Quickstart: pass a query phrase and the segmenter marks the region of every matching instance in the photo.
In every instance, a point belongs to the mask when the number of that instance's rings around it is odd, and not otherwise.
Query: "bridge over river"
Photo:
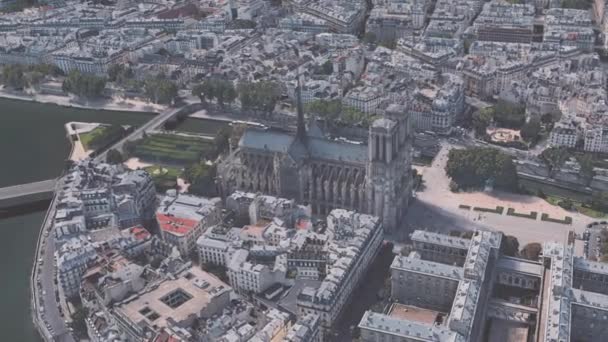
[[[50,179],[48,180],[40,181],[24,184],[5,187],[0,189],[0,216],[6,217],[29,211],[38,210],[41,205],[44,207],[48,206],[48,202],[52,199],[56,184],[56,179]]]

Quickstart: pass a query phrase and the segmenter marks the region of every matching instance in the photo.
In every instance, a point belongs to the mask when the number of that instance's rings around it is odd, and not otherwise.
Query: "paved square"
[[[453,230],[489,229],[516,236],[522,246],[530,242],[559,241],[566,241],[569,230],[574,230],[578,233],[582,233],[588,223],[593,222],[593,219],[575,212],[569,212],[560,207],[552,205],[540,198],[533,196],[515,194],[499,191],[486,192],[480,191],[454,193],[449,190],[450,179],[445,172],[448,152],[452,147],[446,143],[442,143],[442,148],[430,167],[420,166],[416,168],[422,176],[424,181],[422,191],[416,193],[416,198],[408,210],[408,215],[406,220],[407,230],[422,229],[447,232]],[[465,205],[492,208],[499,206],[504,207],[503,215],[460,209],[461,204]],[[571,216],[574,222],[570,225],[541,221],[541,213],[547,213],[551,218],[562,219],[566,216]],[[505,215],[509,207],[520,213],[539,212],[536,220]]]

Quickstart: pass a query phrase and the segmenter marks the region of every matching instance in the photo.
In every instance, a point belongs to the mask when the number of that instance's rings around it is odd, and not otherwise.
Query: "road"
[[[57,287],[56,282],[55,247],[54,232],[52,226],[57,198],[53,198],[44,220],[38,243],[35,262],[33,271],[32,298],[34,322],[38,327],[45,341],[68,342],[75,342],[63,315],[56,291]],[[178,113],[186,106],[175,109],[169,109],[156,116],[107,149],[121,150],[126,142],[141,138],[144,132],[157,128]],[[63,181],[59,180],[54,184],[55,194],[63,185]],[[95,161],[103,161],[106,157],[106,151],[95,157]],[[48,186],[48,180],[37,186]]]
[[[56,278],[56,270],[54,257],[55,251],[55,247],[54,234],[52,225],[54,216],[57,199],[54,198],[48,210],[44,220],[38,246],[33,274],[35,284],[33,287],[33,313],[37,318],[35,321],[42,333],[43,337],[46,341],[69,342],[74,342],[76,341],[71,334],[67,325],[60,311],[60,307],[55,294],[56,286],[55,282]],[[55,189],[59,189],[63,185],[62,181],[58,181]]]
[[[56,199],[54,198],[47,212],[39,239],[34,268],[32,289],[33,295],[32,299],[34,320],[46,341],[69,342],[76,342],[71,333],[62,314],[56,293],[56,285],[55,245],[54,234],[52,224],[55,211]],[[169,109],[153,118],[107,149],[114,149],[121,150],[126,142],[141,138],[146,131],[153,129],[163,124],[185,107],[174,109]],[[103,161],[106,157],[106,151],[95,157],[95,161]],[[55,194],[62,186],[63,182],[59,180],[55,186]]]

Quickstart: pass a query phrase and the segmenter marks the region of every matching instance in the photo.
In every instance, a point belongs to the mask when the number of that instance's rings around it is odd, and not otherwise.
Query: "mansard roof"
[[[309,158],[340,162],[353,163],[358,164],[367,162],[368,156],[367,145],[336,141],[316,136],[308,135],[305,142],[296,141],[294,134],[269,130],[262,130],[254,128],[245,130],[238,147],[246,149],[263,150],[268,152],[289,154],[295,160],[299,160]]]

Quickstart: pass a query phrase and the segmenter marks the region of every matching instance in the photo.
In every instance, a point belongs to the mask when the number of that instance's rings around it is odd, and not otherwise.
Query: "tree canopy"
[[[222,108],[227,103],[233,103],[237,96],[237,93],[232,82],[224,79],[216,78],[209,78],[204,80],[201,84],[195,85],[192,90],[192,95],[200,97],[201,102],[205,102],[205,99],[210,100],[215,99]]]
[[[494,148],[476,147],[467,149],[452,149],[449,153],[446,168],[447,175],[462,189],[483,187],[488,180],[494,180],[494,187],[512,191],[516,190],[518,186],[517,172],[512,157]]]
[[[542,251],[542,246],[540,243],[534,242],[533,243],[529,243],[527,244],[521,249],[520,254],[521,257],[530,260],[534,260],[534,261],[538,260],[539,257]]]
[[[107,153],[106,158],[106,162],[110,164],[120,164],[124,161],[124,157],[123,156],[118,150],[114,149],[110,149]]]
[[[598,191],[593,193],[591,201],[591,205],[593,209],[604,212],[608,212],[608,191]]]
[[[204,162],[198,162],[185,168],[183,175],[184,179],[190,184],[188,192],[196,195],[205,196],[213,196],[217,195],[215,182],[216,172],[216,165],[209,165]]]
[[[6,65],[2,67],[2,80],[5,85],[12,88],[19,89],[23,88],[27,86],[32,87],[38,85],[47,76],[57,76],[62,74],[62,71],[53,65],[47,64],[24,65],[18,64]]]
[[[594,170],[594,161],[592,156],[588,154],[585,154],[577,157],[577,161],[580,167],[579,171],[579,175],[585,180],[585,184],[588,186],[591,182],[596,173]]]
[[[541,130],[541,125],[539,119],[533,118],[527,122],[521,127],[520,134],[523,140],[527,142],[534,143],[538,140],[539,134]]]
[[[494,119],[499,126],[502,127],[514,129],[519,129],[524,125],[526,116],[525,113],[525,107],[521,105],[509,102],[503,100],[499,100],[495,106],[493,107],[494,111],[493,115]]]
[[[513,257],[518,255],[519,247],[519,242],[517,238],[513,236],[509,235],[504,235],[503,233],[503,237],[502,237],[500,249],[501,253],[507,256],[511,256]]]
[[[544,163],[547,168],[550,177],[552,178],[563,166],[569,157],[569,153],[566,147],[551,147],[542,151],[539,156],[540,160]]]
[[[305,112],[326,120],[329,122],[340,121],[347,124],[361,124],[368,125],[374,118],[374,117],[351,107],[343,106],[340,100],[337,99],[333,100],[316,100],[309,103],[305,106]]]
[[[494,115],[494,111],[491,107],[489,108],[484,108],[474,112],[472,116],[472,126],[474,130],[476,135],[479,137],[485,136],[487,134],[486,131],[489,125],[492,123]]]
[[[134,78],[134,73],[131,67],[121,64],[112,64],[108,69],[108,80],[111,82],[115,82],[120,85],[125,85]]]
[[[237,88],[240,101],[243,109],[262,111],[269,113],[273,111],[280,97],[281,93],[280,87],[275,82],[267,81],[262,81],[260,82],[240,82]]]
[[[105,78],[90,74],[84,74],[76,70],[72,70],[68,75],[64,81],[62,86],[64,91],[74,94],[81,98],[92,99],[101,97],[105,88],[106,82]]]
[[[166,79],[162,77],[148,78],[144,83],[144,93],[152,102],[160,104],[170,104],[177,98],[178,92],[178,88],[176,84],[170,80]]]

